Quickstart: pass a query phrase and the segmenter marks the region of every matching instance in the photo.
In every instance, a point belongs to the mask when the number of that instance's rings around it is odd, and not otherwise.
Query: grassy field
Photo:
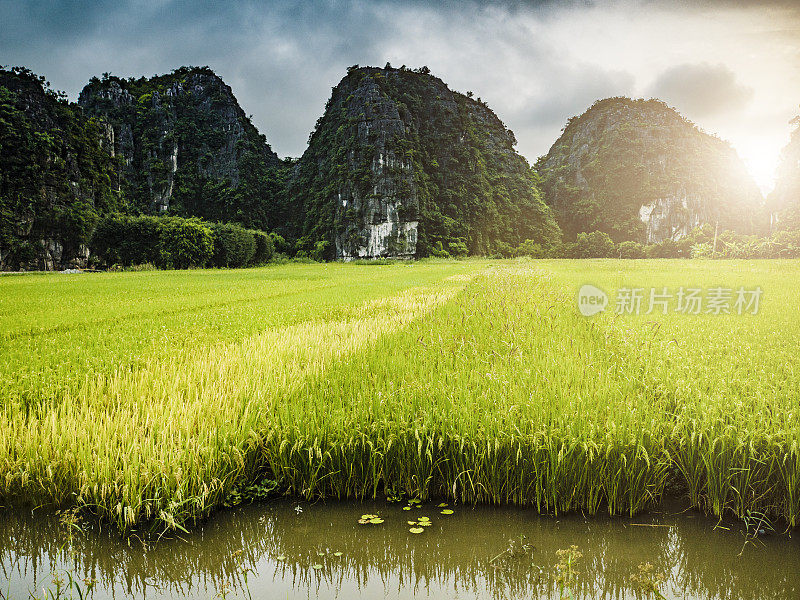
[[[691,504],[716,515],[784,517],[793,527],[800,519],[799,306],[795,282],[800,281],[800,261],[476,261],[373,265],[288,265],[249,270],[0,277],[0,394],[0,501],[86,505],[126,530],[144,523],[175,528],[219,506],[234,487],[263,476],[277,481],[281,490],[304,497],[374,497],[389,491],[468,502],[516,503],[551,512],[578,510],[632,514],[656,503],[665,492],[687,494]],[[583,283],[595,284],[613,296],[619,287],[762,287],[762,304],[758,315],[613,315],[613,309],[589,319],[579,315],[574,295]]]

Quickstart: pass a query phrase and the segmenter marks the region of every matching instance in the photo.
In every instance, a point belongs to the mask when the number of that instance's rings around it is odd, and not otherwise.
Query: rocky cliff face
[[[516,244],[524,240],[550,241],[560,234],[550,211],[540,198],[533,173],[526,161],[514,151],[515,137],[483,102],[454,92],[424,69],[352,67],[334,90],[290,182],[289,196],[300,218],[293,226],[299,248],[323,250],[328,257],[341,259],[426,256],[443,250],[452,254],[489,253],[501,243]]]
[[[347,173],[361,173],[362,180],[346,176],[342,178],[336,197],[334,223],[334,245],[337,258],[365,258],[387,256],[410,258],[416,254],[419,219],[419,200],[414,180],[414,166],[412,160],[396,149],[395,141],[406,136],[406,127],[394,102],[381,94],[379,86],[371,79],[343,106],[344,116],[350,126],[345,135],[351,137],[352,144],[345,157]]]
[[[665,239],[680,239],[695,227],[706,223],[719,224],[720,228],[747,233],[755,233],[760,222],[763,198],[734,150],[726,142],[702,132],[693,124],[660,101],[611,98],[596,103],[584,114],[569,120],[561,136],[546,155],[537,162],[547,203],[554,208],[562,228],[569,237],[583,231],[603,230],[617,241],[659,242]]]
[[[221,196],[233,196],[244,178],[255,169],[261,173],[281,166],[281,162],[241,109],[229,86],[208,68],[183,67],[170,74],[151,78],[125,79],[105,75],[102,80],[95,78],[81,92],[79,102],[88,115],[98,116],[110,123],[114,151],[121,160],[119,187],[138,209],[163,212],[236,220],[236,206],[228,206],[229,215],[222,214],[221,207],[212,205]]]
[[[86,118],[78,107],[51,90],[43,79],[24,69],[0,70],[0,270],[52,270],[85,266],[89,253],[86,245],[99,213],[117,208],[120,201],[111,184],[116,177],[106,139],[107,125]]]
[[[792,122],[796,127],[787,146],[783,150],[781,161],[777,171],[776,186],[768,198],[767,205],[769,213],[771,231],[782,229],[800,229],[800,116]]]

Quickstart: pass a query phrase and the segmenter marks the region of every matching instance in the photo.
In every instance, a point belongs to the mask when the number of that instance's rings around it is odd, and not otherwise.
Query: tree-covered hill
[[[792,120],[795,128],[791,136],[789,144],[783,149],[781,160],[777,172],[776,186],[773,192],[768,197],[768,206],[770,214],[770,222],[773,229],[800,229],[800,116]]]
[[[289,199],[294,218],[286,235],[297,239],[299,249],[332,258],[395,256],[427,256],[433,254],[490,254],[505,243],[515,246],[528,238],[548,244],[561,237],[551,211],[542,200],[534,171],[514,149],[515,136],[481,100],[455,92],[424,68],[413,70],[387,67],[381,68],[354,66],[334,89],[289,185]]]
[[[546,201],[555,211],[565,235],[570,238],[581,232],[604,231],[616,241],[630,240],[653,242],[685,236],[695,227],[706,223],[742,233],[756,233],[765,225],[761,194],[736,153],[728,143],[701,131],[691,122],[660,101],[617,97],[598,101],[581,116],[569,119],[562,134],[536,166],[541,176]]]
[[[44,79],[23,68],[0,69],[0,270],[51,269],[83,264],[89,253],[86,245],[100,213],[120,208],[121,200],[112,183],[116,178],[111,157],[107,147],[107,129],[103,123],[85,117],[79,108],[51,89]]]
[[[112,125],[114,151],[120,162],[118,185],[134,211],[196,216],[215,221],[237,221],[249,227],[265,229],[271,226],[273,205],[285,187],[286,168],[241,108],[229,87],[208,67],[182,67],[167,75],[124,79],[106,74],[101,79],[93,78],[80,94],[79,103],[88,115],[100,117]]]

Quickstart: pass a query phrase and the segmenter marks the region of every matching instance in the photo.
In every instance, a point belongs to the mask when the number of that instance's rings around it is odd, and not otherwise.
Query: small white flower
[[[299,505],[297,505],[294,509],[298,515],[299,514],[303,512],[303,511],[302,507]]]

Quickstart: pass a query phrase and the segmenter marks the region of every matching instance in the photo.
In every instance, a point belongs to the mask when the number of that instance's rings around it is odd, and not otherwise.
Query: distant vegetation
[[[106,74],[91,79],[74,105],[26,68],[0,69],[0,270],[18,270],[153,265],[159,268],[252,265],[273,257],[309,260],[486,256],[548,258],[768,258],[796,256],[800,190],[798,133],[785,151],[778,185],[765,206],[734,151],[725,142],[706,134],[662,102],[609,97],[568,122],[561,137],[533,169],[515,150],[515,136],[480,98],[452,91],[426,68],[352,67],[334,90],[301,158],[280,160],[237,103],[230,88],[207,67],[182,67],[166,75],[125,79]]]
[[[98,266],[112,267],[118,265],[123,267],[149,264],[159,268],[220,267],[240,267],[263,264],[271,259],[275,253],[274,238],[262,231],[246,229],[237,224],[208,223],[196,218],[185,219],[177,217],[135,216],[112,214],[102,219],[95,230],[91,241],[95,254],[94,260]]]
[[[710,223],[692,230],[688,235],[677,240],[667,239],[659,243],[645,244],[634,241],[624,241],[616,244],[607,233],[598,231],[578,233],[574,242],[560,242],[550,246],[544,245],[528,240],[516,247],[500,245],[496,257],[565,258],[617,258],[626,259],[671,258],[741,259],[800,258],[800,230],[779,230],[767,237],[739,234],[728,230],[716,233]]]

